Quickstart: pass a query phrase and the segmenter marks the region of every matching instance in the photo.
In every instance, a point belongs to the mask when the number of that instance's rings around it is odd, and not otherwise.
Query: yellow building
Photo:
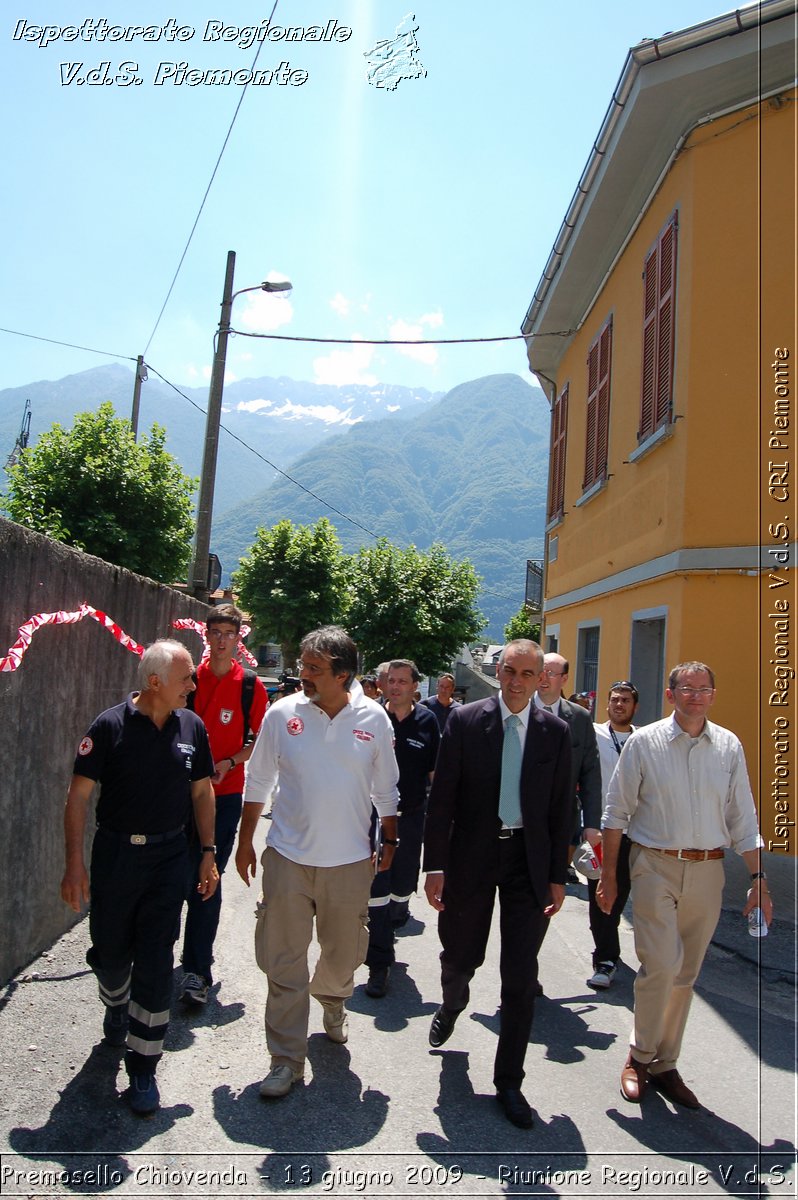
[[[768,0],[632,49],[523,325],[531,367],[553,406],[543,640],[571,660],[571,688],[597,692],[598,720],[611,682],[631,678],[641,692],[641,724],[670,712],[664,696],[669,666],[697,658],[713,666],[719,688],[712,717],[737,732],[744,744],[754,787],[759,777],[763,835],[773,850],[795,853],[796,687],[796,474],[796,18],[793,0]]]

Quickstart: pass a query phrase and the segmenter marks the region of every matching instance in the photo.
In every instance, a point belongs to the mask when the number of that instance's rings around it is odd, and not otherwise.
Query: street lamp
[[[235,266],[235,251],[228,253],[220,322],[216,336],[216,341],[209,392],[204,450],[193,557],[189,578],[189,592],[207,604],[209,596],[209,550],[224,378],[232,304],[235,297],[245,292],[262,291],[287,295],[293,288],[289,281],[265,281],[258,285],[233,292],[233,282]]]

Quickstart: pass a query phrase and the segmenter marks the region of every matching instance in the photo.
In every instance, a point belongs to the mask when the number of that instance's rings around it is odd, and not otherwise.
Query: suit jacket
[[[424,871],[444,870],[447,894],[471,890],[488,872],[495,878],[498,867],[500,819],[498,815],[504,730],[498,696],[461,706],[450,713],[440,746],[430,798],[424,838]],[[522,760],[520,795],[527,863],[533,890],[541,908],[549,901],[549,883],[565,884],[569,843],[573,828],[573,811],[570,784],[571,749],[567,726],[558,718],[540,711],[532,704]]]
[[[600,830],[603,807],[603,800],[600,757],[592,717],[584,708],[561,698],[559,714],[568,726],[571,740],[571,783],[570,788],[573,805],[575,825],[579,823],[579,806],[582,808],[582,826]]]

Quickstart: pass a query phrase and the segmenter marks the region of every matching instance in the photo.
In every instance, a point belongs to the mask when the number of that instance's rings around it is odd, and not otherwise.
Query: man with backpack
[[[213,947],[218,927],[222,897],[221,877],[232,850],[241,813],[244,782],[244,764],[249,758],[268,704],[265,688],[253,671],[244,669],[234,658],[243,614],[232,603],[210,608],[206,623],[210,655],[196,670],[196,688],[191,697],[191,705],[206,727],[214,762],[213,786],[216,798],[215,839],[219,885],[211,899],[204,902],[193,887],[189,890],[182,956],[184,975],[181,990],[181,1001],[192,1006],[205,1005],[212,983]],[[193,856],[199,854],[199,846],[195,838],[192,844],[192,879],[196,874]]]

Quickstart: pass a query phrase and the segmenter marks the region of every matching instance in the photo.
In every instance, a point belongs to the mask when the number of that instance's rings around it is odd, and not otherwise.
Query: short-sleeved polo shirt
[[[76,774],[101,783],[101,792],[97,807],[97,822],[106,828],[120,832],[154,834],[177,829],[188,820],[191,809],[191,783],[212,776],[214,768],[207,733],[200,718],[185,708],[173,711],[161,729],[132,703],[133,693],[126,701],[103,712],[94,721],[80,744],[73,769]]]

